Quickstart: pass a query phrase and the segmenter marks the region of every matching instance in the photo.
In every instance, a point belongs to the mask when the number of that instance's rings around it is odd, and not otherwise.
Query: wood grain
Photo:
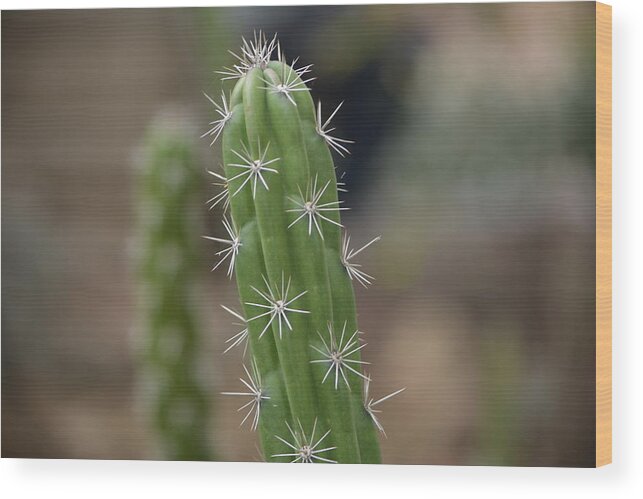
[[[611,330],[612,312],[611,266],[612,262],[611,249],[611,120],[611,28],[611,6],[597,3],[596,8],[596,342],[596,467],[611,463],[612,459],[612,360]]]

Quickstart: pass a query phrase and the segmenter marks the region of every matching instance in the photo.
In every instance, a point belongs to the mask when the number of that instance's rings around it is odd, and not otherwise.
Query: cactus
[[[201,347],[196,313],[191,304],[197,269],[198,251],[193,234],[199,230],[190,215],[194,190],[199,188],[200,176],[191,153],[191,146],[187,139],[173,132],[161,118],[150,132],[140,163],[139,187],[140,199],[138,266],[142,283],[141,318],[145,344],[144,351],[144,376],[146,387],[153,386],[147,410],[156,435],[162,446],[164,456],[173,460],[207,460],[212,458],[206,437],[209,413],[209,402],[197,378],[197,360]]]
[[[244,407],[252,429],[259,429],[265,459],[280,462],[380,463],[380,454],[377,430],[382,428],[372,407],[402,390],[374,402],[367,394],[370,378],[361,370],[367,363],[359,358],[365,345],[357,325],[353,281],[368,285],[372,279],[352,259],[378,238],[353,251],[347,234],[342,240],[340,212],[347,209],[339,199],[331,148],[343,157],[351,141],[333,136],[330,122],[342,104],[324,121],[320,102],[315,108],[308,86],[310,66],[295,68],[296,60],[288,66],[276,38],[268,39],[260,33],[250,41],[244,40],[237,64],[222,71],[223,80],[237,80],[228,100],[223,92],[221,105],[210,99],[219,115],[205,135],[216,141],[219,136],[223,138],[224,190],[217,199],[229,201],[231,216],[223,215],[228,238],[216,240],[224,246],[218,266],[227,261],[230,277],[234,271],[244,315],[240,315],[249,344],[249,358],[244,365],[246,378],[241,380],[248,391],[225,393],[250,398]],[[241,332],[229,340],[237,341]]]

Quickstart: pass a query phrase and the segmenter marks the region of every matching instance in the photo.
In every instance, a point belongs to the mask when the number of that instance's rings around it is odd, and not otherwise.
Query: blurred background
[[[237,401],[218,394],[236,387],[241,372],[240,349],[221,354],[237,328],[220,303],[239,309],[235,286],[220,268],[211,273],[217,247],[199,236],[221,235],[220,205],[209,211],[205,202],[218,192],[207,169],[216,169],[222,154],[200,137],[216,114],[201,92],[218,95],[222,86],[214,70],[234,62],[228,52],[256,29],[277,33],[286,54],[314,67],[313,96],[329,107],[347,100],[336,119],[338,136],[357,140],[349,157],[335,159],[347,185],[345,222],[358,246],[381,234],[382,240],[359,256],[366,271],[377,278],[371,289],[356,288],[360,327],[366,334],[375,397],[405,386],[407,391],[383,404],[383,458],[385,463],[582,466],[594,465],[594,139],[594,3],[581,3],[25,11],[2,12],[2,457],[260,460],[255,435],[238,425]],[[185,433],[167,434],[168,422]]]

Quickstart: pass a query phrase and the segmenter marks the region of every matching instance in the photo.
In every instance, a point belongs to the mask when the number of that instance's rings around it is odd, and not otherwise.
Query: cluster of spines
[[[237,201],[239,207],[230,222],[224,215],[224,227],[230,239],[207,237],[226,246],[216,254],[220,257],[214,268],[228,261],[228,274],[230,278],[238,264],[239,251],[247,241],[246,251],[251,255],[247,262],[246,274],[261,275],[261,281],[248,286],[255,296],[242,302],[246,310],[255,312],[248,318],[224,306],[226,310],[240,320],[244,329],[227,340],[226,353],[234,346],[243,345],[245,354],[253,323],[258,323],[255,342],[251,345],[251,370],[244,366],[247,379],[240,379],[248,391],[223,393],[251,398],[239,410],[247,410],[241,424],[250,420],[253,431],[269,418],[272,424],[265,424],[263,439],[264,447],[271,447],[269,437],[288,447],[286,452],[267,453],[274,459],[290,458],[290,462],[337,462],[319,454],[336,450],[341,455],[341,437],[335,446],[319,448],[331,432],[330,427],[315,441],[319,417],[303,422],[296,414],[316,405],[309,400],[301,402],[293,394],[293,386],[274,380],[272,393],[263,380],[254,350],[261,349],[260,357],[266,361],[266,373],[275,367],[287,370],[290,358],[307,358],[309,365],[321,365],[320,382],[322,386],[332,375],[334,392],[320,395],[322,402],[333,406],[327,419],[352,409],[341,406],[350,398],[338,396],[342,381],[347,391],[363,385],[364,392],[360,405],[372,426],[385,433],[373,407],[404,390],[398,390],[378,400],[369,397],[370,378],[359,369],[367,363],[359,359],[359,353],[365,346],[357,329],[354,310],[350,322],[344,319],[339,335],[331,321],[327,321],[326,332],[316,331],[320,341],[308,343],[309,353],[282,343],[284,334],[293,332],[297,315],[310,315],[305,302],[308,289],[291,289],[292,277],[281,268],[280,279],[260,262],[267,247],[255,239],[264,236],[247,213],[257,216],[252,205],[259,196],[269,196],[271,180],[293,158],[282,158],[272,154],[270,140],[262,144],[260,132],[256,137],[245,137],[245,117],[241,116],[235,130],[238,149],[224,146],[224,175],[212,172],[222,190],[208,201],[212,208],[221,203],[224,213]],[[289,67],[275,37],[268,39],[260,32],[251,41],[243,40],[241,55],[231,52],[238,62],[221,72],[223,79],[239,79],[228,101],[223,91],[221,104],[216,103],[206,95],[219,115],[204,136],[213,136],[213,143],[225,132],[237,112],[242,112],[240,93],[247,92],[249,98],[254,98],[253,89],[244,89],[244,85],[255,85],[254,89],[280,95],[295,109],[301,104],[300,93],[310,99],[307,85],[313,78],[302,79],[312,66],[295,68],[296,59]],[[347,277],[367,287],[374,279],[351,260],[376,241],[377,237],[358,249],[350,249],[350,238],[346,233],[341,244],[337,236],[335,243],[324,241],[324,223],[340,228],[339,211],[346,210],[336,198],[337,184],[332,166],[332,178],[325,181],[309,174],[304,186],[296,182],[297,196],[285,196],[291,207],[284,208],[284,215],[293,214],[285,230],[301,225],[307,237],[320,236],[323,261],[327,255],[322,248],[337,248],[337,257]],[[321,118],[321,103],[314,107],[311,102],[310,127],[324,144],[343,156],[349,152],[346,146],[353,141],[332,136],[331,121],[343,104],[339,104],[326,121]],[[379,462],[377,442],[367,435],[364,454],[344,452],[350,462]],[[268,348],[259,341],[270,328],[274,334],[276,348]],[[275,417],[282,418],[292,438],[289,443],[278,431]],[[235,223],[235,219],[248,227],[246,242]],[[347,428],[367,434],[371,429],[351,423]],[[353,436],[347,446],[357,446],[361,436]],[[275,414],[260,416],[263,405]],[[247,278],[237,272],[239,287]],[[301,398],[310,398],[312,394],[298,390]],[[270,61],[275,49],[279,55],[277,61]],[[283,112],[286,120],[289,112],[275,109],[275,113]],[[316,290],[323,303],[324,291]],[[267,111],[259,105],[258,115]],[[264,219],[265,227],[275,221]],[[335,193],[329,199],[330,186]],[[309,423],[311,427],[309,433],[304,429]],[[273,209],[272,218],[279,218]],[[316,145],[307,137],[308,144]],[[352,286],[349,293],[352,302]],[[291,426],[288,420],[297,422]]]

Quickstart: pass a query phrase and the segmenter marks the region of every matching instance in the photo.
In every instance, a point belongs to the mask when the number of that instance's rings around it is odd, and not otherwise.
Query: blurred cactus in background
[[[141,306],[144,340],[143,353],[146,387],[152,386],[151,393],[146,395],[149,405],[147,411],[158,440],[162,444],[164,458],[175,460],[208,460],[212,458],[208,443],[209,400],[198,380],[198,361],[203,342],[200,336],[199,321],[193,305],[197,274],[199,224],[189,216],[195,192],[200,190],[200,171],[195,163],[188,131],[182,130],[172,121],[176,116],[168,115],[154,123],[148,135],[140,163],[141,171],[138,186],[140,190],[139,245],[139,267],[142,284]]]
[[[304,462],[379,463],[380,455],[377,430],[384,431],[376,416],[378,404],[396,393],[375,401],[368,396],[369,377],[362,371],[362,333],[358,330],[352,280],[366,286],[372,279],[352,259],[378,238],[353,251],[347,234],[342,241],[340,211],[346,209],[338,199],[335,171],[330,149],[344,156],[351,141],[335,137],[330,122],[341,104],[324,121],[320,102],[315,108],[308,87],[310,66],[287,65],[276,38],[268,39],[260,33],[250,41],[244,40],[238,64],[221,72],[225,79],[238,80],[228,102],[223,92],[221,105],[208,98],[219,115],[206,134],[213,142],[223,135],[224,167],[231,217],[224,216],[225,238],[208,238],[224,245],[217,266],[226,262],[229,277],[234,271],[245,315],[250,355],[244,367],[246,379],[240,379],[247,390],[225,393],[250,399],[239,410],[247,410],[243,421],[250,420],[252,429],[259,429],[265,458],[272,461]],[[278,60],[270,60],[275,51]]]

